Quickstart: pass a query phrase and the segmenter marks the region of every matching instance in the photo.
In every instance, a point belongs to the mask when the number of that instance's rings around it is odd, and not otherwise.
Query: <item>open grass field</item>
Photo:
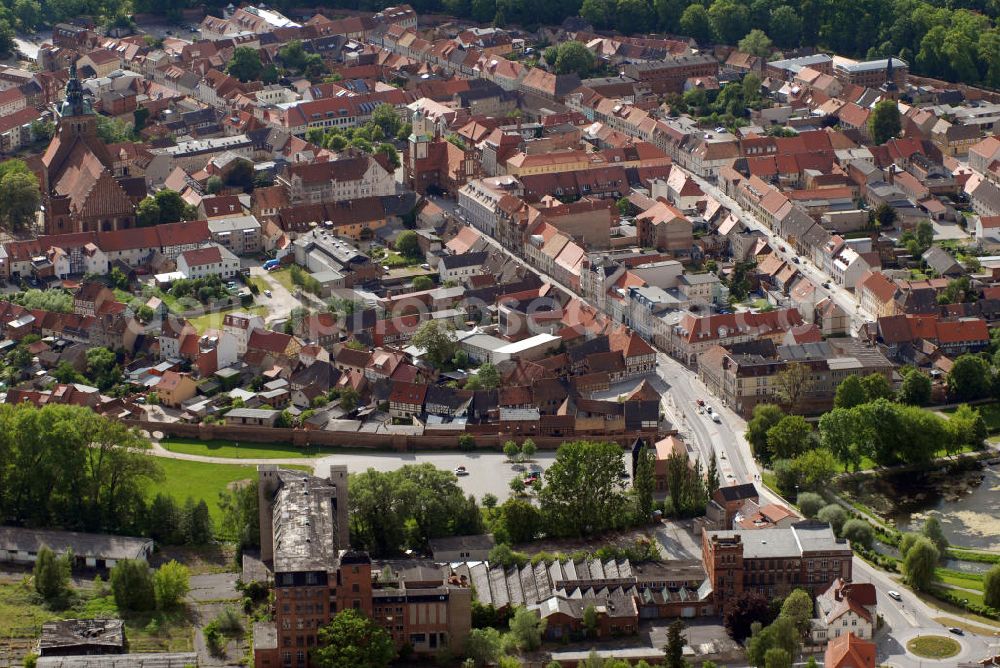
[[[933,659],[945,659],[954,656],[962,649],[958,642],[951,638],[943,636],[920,636],[920,637],[912,639],[907,643],[907,650],[916,655],[924,658]]]
[[[182,505],[190,495],[195,501],[204,500],[208,506],[213,521],[217,527],[221,521],[221,513],[218,503],[219,493],[225,490],[231,483],[255,478],[257,474],[255,465],[223,464],[206,463],[160,458],[157,460],[164,473],[164,478],[161,482],[153,484],[148,491],[150,497],[160,493],[168,494]],[[307,466],[300,466],[304,470],[312,470]]]
[[[259,443],[243,443],[238,445],[230,441],[206,441],[175,439],[166,439],[160,442],[164,448],[172,452],[203,456],[220,457],[234,459],[258,459],[265,458],[284,459],[306,457],[313,457],[323,453],[324,449],[314,448],[304,448],[282,443],[263,444]]]

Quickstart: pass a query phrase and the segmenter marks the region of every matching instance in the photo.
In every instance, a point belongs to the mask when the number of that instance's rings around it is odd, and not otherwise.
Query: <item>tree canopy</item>
[[[48,405],[41,409],[24,403],[0,405],[0,515],[21,523],[93,532],[140,533],[146,520],[145,488],[162,475],[156,460],[143,454],[149,443],[120,422],[103,418],[86,407],[70,405]]]
[[[346,609],[337,613],[329,623],[319,629],[317,646],[310,655],[311,663],[319,668],[386,668],[395,656],[395,650],[389,633],[359,610]]]
[[[618,444],[610,442],[574,441],[563,444],[557,452],[556,459],[544,474],[545,484],[539,496],[541,508],[548,524],[548,532],[555,536],[580,536],[625,526],[629,520],[626,484],[628,477],[624,461],[624,452]]]
[[[405,466],[392,472],[383,472],[372,469],[351,475],[349,479],[351,509],[350,514],[352,543],[380,556],[389,556],[401,553],[405,548],[424,549],[429,539],[446,536],[474,534],[482,532],[482,522],[478,506],[473,498],[465,496],[451,472],[438,469],[430,463]]]

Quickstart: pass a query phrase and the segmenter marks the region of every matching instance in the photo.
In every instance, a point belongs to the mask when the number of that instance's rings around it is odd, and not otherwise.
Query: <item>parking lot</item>
[[[472,453],[450,452],[394,453],[360,453],[340,454],[324,457],[318,461],[315,470],[317,475],[325,475],[331,464],[346,464],[351,472],[363,471],[370,468],[382,471],[392,471],[408,464],[430,463],[439,468],[453,471],[459,466],[465,466],[468,474],[458,478],[459,484],[467,494],[473,494],[478,500],[488,493],[495,495],[502,502],[510,497],[510,482],[516,475],[522,475],[529,469],[544,470],[555,460],[555,451],[537,452],[532,462],[519,465],[514,465],[506,461],[505,455],[497,452],[478,452]]]

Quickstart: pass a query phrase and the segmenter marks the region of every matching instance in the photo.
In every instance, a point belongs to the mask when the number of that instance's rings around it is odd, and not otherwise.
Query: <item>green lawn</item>
[[[416,265],[420,264],[424,261],[420,258],[408,258],[395,251],[388,251],[388,254],[380,253],[376,253],[372,259],[375,263],[393,268]]]
[[[294,294],[294,293],[298,286],[295,285],[292,280],[291,272],[287,267],[282,269],[276,270],[269,272],[270,276],[276,280],[290,292]],[[267,289],[266,285],[261,289]]]
[[[231,441],[194,441],[179,439],[169,439],[161,441],[161,445],[169,451],[186,454],[237,459],[272,458],[280,459],[285,458],[311,457],[316,455],[319,449],[315,448],[304,448],[282,443],[271,443],[267,444],[253,443],[244,443],[237,446]]]
[[[943,636],[920,636],[910,640],[907,644],[908,651],[921,657],[933,659],[945,659],[954,656],[962,649],[958,642],[951,638]]]
[[[168,494],[180,503],[184,503],[189,496],[197,500],[205,500],[209,508],[213,521],[218,526],[221,520],[221,512],[218,505],[219,493],[225,490],[230,483],[257,478],[256,465],[236,465],[205,463],[159,458],[158,462],[163,470],[164,478],[161,482],[152,484],[148,492],[150,496],[160,493]],[[310,466],[295,466],[294,468],[312,471]]]
[[[237,307],[221,311],[213,312],[192,318],[188,321],[195,327],[199,334],[203,333],[209,329],[217,329],[221,328],[223,319],[226,314],[237,312],[245,312],[254,315],[266,316],[268,311],[267,306],[253,306],[249,307]]]
[[[983,574],[979,573],[971,573],[942,568],[936,568],[935,575],[940,582],[965,589],[973,589],[981,592],[983,589]]]

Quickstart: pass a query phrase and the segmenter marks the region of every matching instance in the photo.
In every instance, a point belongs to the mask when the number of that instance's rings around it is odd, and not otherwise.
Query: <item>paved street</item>
[[[816,286],[817,294],[830,296],[838,306],[851,316],[852,331],[856,331],[866,320],[874,320],[873,314],[863,310],[851,292],[835,284],[829,276],[818,268],[807,258],[801,258],[798,267],[801,273],[808,278]],[[798,257],[790,245],[746,211],[734,200],[723,192],[715,185],[696,175],[690,174],[705,193],[715,198],[735,214],[750,228],[766,235],[771,246],[780,257],[789,262]],[[828,282],[831,288],[821,287]]]

